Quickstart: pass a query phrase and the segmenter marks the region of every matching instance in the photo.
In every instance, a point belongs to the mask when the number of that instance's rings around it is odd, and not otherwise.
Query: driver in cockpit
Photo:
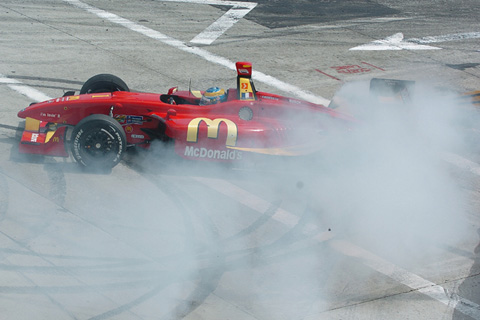
[[[218,87],[211,87],[204,92],[200,101],[200,105],[208,105],[215,104],[217,103],[226,101],[227,96],[225,90]]]

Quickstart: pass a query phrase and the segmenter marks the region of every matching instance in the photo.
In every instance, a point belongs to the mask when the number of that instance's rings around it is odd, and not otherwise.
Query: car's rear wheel
[[[84,167],[96,169],[110,169],[119,163],[123,156],[126,149],[126,135],[121,125],[114,118],[101,114],[94,114],[83,119],[76,125],[72,133],[71,140],[71,146],[72,154],[75,160]]]
[[[80,94],[95,93],[105,92],[124,91],[130,91],[128,87],[124,81],[118,77],[114,75],[110,74],[99,74],[92,77],[85,82],[80,91]]]

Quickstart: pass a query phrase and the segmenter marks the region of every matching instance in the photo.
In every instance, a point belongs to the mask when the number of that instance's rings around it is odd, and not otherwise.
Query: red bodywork
[[[237,62],[237,88],[227,90],[227,101],[212,105],[199,105],[200,99],[198,93],[187,91],[178,91],[174,87],[166,94],[127,92],[123,91],[65,96],[31,105],[18,113],[19,118],[27,118],[27,123],[20,145],[20,152],[59,156],[68,156],[67,128],[72,128],[82,119],[93,114],[103,114],[112,116],[121,124],[126,134],[128,145],[147,148],[153,139],[174,140],[176,153],[184,158],[201,160],[222,161],[242,160],[245,154],[254,153],[277,155],[297,155],[313,152],[317,143],[325,134],[330,121],[339,122],[348,127],[352,120],[347,116],[320,105],[272,94],[256,91],[251,80],[252,66],[247,62]]]

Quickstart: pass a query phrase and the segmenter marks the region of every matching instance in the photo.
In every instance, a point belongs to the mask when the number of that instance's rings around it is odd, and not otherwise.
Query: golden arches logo
[[[191,120],[188,125],[187,136],[187,142],[197,142],[198,138],[198,132],[200,124],[203,122],[207,125],[207,137],[217,139],[219,133],[219,129],[222,122],[227,125],[227,135],[226,146],[235,146],[237,139],[237,131],[238,133],[237,125],[232,121],[228,119],[221,118],[213,119],[206,118],[200,117],[202,118],[196,118]]]

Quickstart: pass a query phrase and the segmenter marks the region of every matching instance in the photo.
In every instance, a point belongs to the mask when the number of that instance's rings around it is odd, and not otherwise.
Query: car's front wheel
[[[97,169],[111,169],[120,162],[126,149],[126,135],[121,125],[114,118],[101,114],[94,114],[82,119],[74,128],[71,138],[71,148],[74,159],[80,164],[85,167]]]

